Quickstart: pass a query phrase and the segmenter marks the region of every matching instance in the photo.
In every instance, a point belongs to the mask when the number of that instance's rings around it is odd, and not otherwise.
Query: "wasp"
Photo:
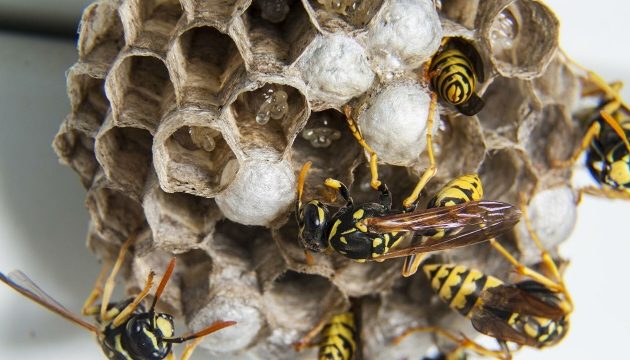
[[[586,166],[593,177],[600,187],[587,187],[580,189],[578,199],[584,193],[616,199],[623,199],[630,200],[630,144],[628,140],[630,133],[630,109],[620,96],[622,83],[618,82],[607,84],[600,76],[589,70],[582,68],[587,74],[589,80],[595,85],[596,89],[582,94],[584,96],[599,95],[599,104],[589,112],[590,124],[582,139],[580,146],[568,160],[563,161],[553,160],[553,165],[557,167],[570,167],[576,162],[583,152],[586,152]]]
[[[304,206],[302,202],[303,188],[311,162],[304,163],[298,178],[297,199],[295,212],[299,230],[299,238],[306,251],[307,262],[311,262],[309,252],[334,251],[348,258],[361,262],[371,260],[381,261],[387,259],[427,253],[480,243],[509,230],[519,221],[520,213],[516,207],[506,203],[495,201],[467,201],[480,199],[481,185],[477,175],[464,176],[449,185],[438,194],[429,209],[417,210],[418,198],[426,183],[435,175],[436,169],[432,146],[431,131],[427,131],[427,148],[430,164],[421,177],[410,195],[404,199],[401,210],[392,210],[392,198],[388,188],[378,178],[378,155],[369,147],[352,118],[352,108],[345,105],[344,110],[350,130],[358,142],[370,155],[371,186],[379,192],[379,201],[355,205],[347,187],[340,181],[329,178],[325,180],[324,185],[336,191],[345,201],[345,205],[332,214],[327,205],[318,200],[311,200]],[[421,235],[435,232],[424,241],[406,248],[393,250],[408,232]],[[452,196],[462,197],[462,201],[453,202]],[[432,117],[430,115],[427,128],[431,128]],[[410,274],[403,269],[403,274]]]
[[[425,71],[424,77],[429,80],[430,84],[441,100],[455,107],[461,113],[468,116],[472,116],[480,112],[484,106],[484,101],[474,92],[478,84],[484,82],[484,69],[481,57],[473,45],[463,39],[455,37],[451,37],[443,40],[440,48],[430,61]]]
[[[319,346],[318,359],[323,360],[362,360],[362,348],[360,333],[361,325],[361,306],[360,299],[350,298],[351,306],[349,310],[333,315],[328,321],[324,318],[294,346],[296,351],[300,351],[307,347],[314,346]],[[316,344],[310,343],[319,334],[321,334],[321,340]]]
[[[118,302],[111,302],[110,300],[115,284],[114,280],[123,262],[128,248],[135,240],[137,233],[133,233],[123,244],[105,282],[105,276],[109,267],[106,262],[98,278],[95,286],[85,303],[82,312],[84,316],[95,316],[95,324],[83,320],[60,304],[41,289],[21,271],[15,271],[6,276],[0,272],[0,280],[26,297],[75,324],[95,334],[106,357],[113,360],[158,360],[162,359],[175,360],[171,345],[195,340],[187,345],[181,356],[181,360],[187,360],[204,336],[229,326],[236,325],[235,321],[218,321],[202,330],[187,336],[174,337],[174,328],[173,317],[169,314],[155,311],[155,307],[170,278],[175,266],[175,257],[171,260],[158,286],[149,310],[145,310],[142,301],[149,293],[153,285],[154,272],[150,272],[143,289],[137,296]],[[101,305],[94,304],[102,295]]]
[[[573,310],[573,303],[558,269],[550,254],[544,249],[527,216],[526,206],[522,195],[521,200],[521,208],[530,237],[540,251],[542,260],[541,266],[545,274],[534,270],[522,264],[514,257],[495,239],[491,239],[490,243],[514,268],[516,273],[528,279],[512,284],[508,284],[497,278],[478,270],[455,264],[425,264],[422,268],[432,287],[440,299],[447,303],[451,308],[470,319],[474,328],[481,333],[493,337],[498,340],[502,350],[490,350],[465,337],[459,337],[444,329],[433,327],[411,328],[393,340],[396,344],[409,334],[420,331],[425,332],[433,332],[448,339],[457,344],[460,349],[468,349],[481,355],[510,360],[511,356],[507,341],[522,346],[541,348],[554,345],[561,341],[568,332],[570,314]]]

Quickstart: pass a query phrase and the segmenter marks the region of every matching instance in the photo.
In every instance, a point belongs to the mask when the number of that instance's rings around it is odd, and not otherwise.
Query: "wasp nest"
[[[63,123],[53,144],[61,160],[75,170],[88,191],[87,204],[91,217],[89,247],[101,256],[112,256],[131,229],[148,226],[151,235],[135,245],[128,287],[140,285],[149,269],[161,269],[173,253],[180,258],[174,284],[162,303],[183,316],[192,331],[219,319],[239,321],[237,325],[206,338],[201,346],[210,353],[223,356],[247,354],[248,358],[313,358],[313,350],[297,354],[290,347],[323,316],[346,308],[348,297],[364,297],[363,348],[366,358],[418,358],[433,342],[429,334],[416,334],[397,346],[390,345],[391,338],[411,325],[444,324],[450,329],[468,331],[470,324],[437,301],[421,273],[407,280],[399,277],[400,261],[356,263],[336,255],[315,255],[315,263],[307,266],[293,214],[297,172],[308,159],[314,163],[305,188],[305,198],[321,198],[322,179],[333,176],[349,185],[356,201],[374,200],[364,153],[347,128],[341,107],[351,103],[362,133],[382,158],[381,177],[393,192],[396,205],[407,195],[427,165],[425,136],[431,91],[421,77],[422,65],[436,53],[443,37],[460,37],[476,48],[483,60],[485,79],[476,89],[487,105],[478,115],[467,117],[440,102],[433,132],[438,171],[422,195],[426,199],[455,176],[478,171],[485,187],[485,198],[517,204],[520,191],[533,198],[530,206],[533,223],[552,250],[569,235],[576,215],[569,170],[552,169],[549,155],[568,158],[581,133],[572,129],[570,112],[579,95],[579,82],[558,50],[558,20],[543,3],[529,0],[444,0],[435,4],[430,0],[359,0],[355,1],[275,0],[210,1],[192,0],[101,0],[85,9],[80,29],[79,60],[68,72],[68,91],[72,110]],[[509,267],[484,244],[444,254],[445,259],[476,267],[500,277]],[[523,227],[505,238],[508,247],[531,263],[539,261]]]

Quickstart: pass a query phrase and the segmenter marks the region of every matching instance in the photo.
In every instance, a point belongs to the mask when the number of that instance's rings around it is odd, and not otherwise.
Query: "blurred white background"
[[[7,19],[28,29],[23,19],[35,19],[35,28],[40,29],[50,22],[58,35],[68,28],[75,29],[77,19],[86,0],[65,0],[61,2],[13,0],[0,0],[0,205],[0,270],[21,269],[68,308],[78,312],[97,275],[99,266],[84,245],[88,216],[83,204],[84,192],[76,175],[68,168],[58,164],[50,143],[69,107],[65,91],[65,71],[77,58],[73,39],[19,34],[5,31]],[[630,213],[630,203],[614,202],[586,197],[580,208],[577,226],[561,252],[573,261],[566,274],[566,282],[574,297],[576,310],[571,319],[571,331],[565,340],[555,347],[541,351],[526,349],[517,354],[517,359],[579,359],[612,358],[626,352],[625,342],[630,340],[630,316],[626,301],[630,294],[625,282],[630,242],[627,223]],[[561,18],[561,45],[581,65],[595,70],[607,80],[621,80],[630,85],[630,47],[626,44],[630,29],[628,3],[610,0],[590,1],[568,1],[555,0],[546,2]],[[36,306],[3,285],[0,289],[0,359],[98,359],[104,358],[91,335]],[[623,97],[630,102],[630,90],[624,88]]]

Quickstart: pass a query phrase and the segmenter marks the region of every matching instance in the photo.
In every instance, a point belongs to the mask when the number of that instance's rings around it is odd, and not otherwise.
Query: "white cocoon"
[[[429,112],[430,98],[430,90],[418,84],[392,84],[376,95],[368,108],[359,115],[358,121],[361,131],[367,142],[378,155],[381,161],[390,164],[404,166],[410,166],[418,161],[420,153],[426,148],[426,124]],[[439,125],[439,114],[436,107],[432,132],[434,135]]]
[[[575,225],[577,217],[577,208],[575,204],[576,199],[573,192],[569,187],[563,186],[539,192],[532,198],[528,207],[528,214],[535,231],[545,248],[550,250],[554,248],[569,237]],[[517,226],[517,230],[521,239],[520,244],[523,248],[523,258],[526,263],[534,263],[540,261],[540,254],[530,237],[524,221],[521,221]]]
[[[442,37],[442,28],[434,5],[432,0],[390,0],[378,17],[372,21],[368,30],[367,46],[370,58],[374,66],[381,75],[386,75],[416,68],[426,61],[438,50]]]
[[[308,88],[310,98],[328,102],[340,106],[352,98],[361,94],[367,90],[373,82],[375,75],[367,60],[365,49],[353,39],[344,35],[337,34],[329,36],[319,36],[298,65]]]
[[[292,168],[288,161],[273,162],[250,160],[241,164],[236,176],[230,185],[216,197],[217,205],[226,217],[232,221],[247,225],[259,225],[266,226],[284,212],[295,201],[296,181]]]

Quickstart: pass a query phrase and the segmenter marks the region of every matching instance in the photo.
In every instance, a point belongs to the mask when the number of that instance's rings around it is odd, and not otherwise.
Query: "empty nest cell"
[[[325,32],[335,32],[341,30],[348,32],[354,32],[364,30],[370,21],[380,9],[384,0],[364,0],[360,1],[356,0],[307,0],[307,5],[314,14],[315,19],[320,29]]]
[[[86,188],[89,188],[99,168],[94,152],[94,139],[83,132],[72,128],[71,123],[75,122],[73,115],[69,115],[61,126],[53,141],[53,147],[60,161],[68,165],[79,174],[82,185]]]
[[[255,1],[240,18],[249,43],[248,47],[253,55],[247,65],[254,71],[265,71],[278,70],[283,66],[293,64],[315,37],[317,32],[300,1],[295,0],[285,2],[289,8],[286,16],[275,19],[271,22],[261,10],[261,5],[265,1]]]
[[[116,125],[138,127],[146,129],[154,133],[164,113],[174,105],[174,93],[173,86],[170,80],[168,71],[162,60],[153,56],[144,56],[132,55],[120,60],[107,78],[108,93],[111,98],[113,115]]]
[[[120,15],[126,26],[126,34],[127,42],[132,46],[139,48],[147,48],[162,54],[165,53],[168,44],[175,27],[183,13],[182,6],[178,0],[127,0],[122,5],[119,10]]]
[[[189,106],[197,107],[222,106],[224,98],[223,89],[227,88],[226,84],[236,75],[243,64],[243,60],[234,42],[229,36],[210,26],[200,26],[188,29],[179,36],[168,55],[169,66],[174,69],[173,74],[173,81],[176,87],[178,104],[180,107]]]
[[[272,148],[277,155],[276,160],[285,152],[293,140],[299,126],[303,123],[308,112],[308,104],[306,98],[302,92],[293,86],[277,83],[266,83],[258,88],[240,93],[236,99],[229,107],[228,115],[233,118],[238,128],[241,137],[240,142],[245,153],[254,158],[260,153],[258,149]]]
[[[122,23],[116,8],[116,4],[102,1],[94,3],[87,7],[84,12],[80,23],[78,44],[79,58],[81,62],[85,62],[93,64],[93,70],[104,77],[107,70],[113,61],[125,44],[123,28]]]
[[[94,137],[104,121],[109,110],[110,104],[105,92],[105,80],[100,78],[96,78],[88,74],[85,74],[75,70],[77,68],[71,68],[68,77],[68,92],[72,110],[73,126]]]
[[[484,198],[494,200],[502,201],[513,204],[518,204],[519,192],[529,193],[535,187],[538,180],[533,170],[525,159],[523,154],[515,150],[508,148],[503,149],[493,150],[486,153],[486,157],[480,167],[479,172],[484,191]]]
[[[162,188],[168,192],[186,192],[197,196],[212,197],[225,188],[229,183],[231,179],[229,178],[222,182],[222,176],[229,163],[235,168],[230,171],[232,178],[240,166],[236,156],[223,135],[216,126],[208,125],[215,117],[208,115],[195,116],[187,113],[174,113],[171,117],[167,118],[158,131],[156,138],[156,153],[155,166]]]
[[[102,167],[105,174],[112,184],[119,189],[128,193],[128,195],[139,201],[143,193],[147,176],[151,167],[152,159],[152,136],[147,130],[131,127],[124,127],[104,126],[99,133],[96,139],[96,157]]]

